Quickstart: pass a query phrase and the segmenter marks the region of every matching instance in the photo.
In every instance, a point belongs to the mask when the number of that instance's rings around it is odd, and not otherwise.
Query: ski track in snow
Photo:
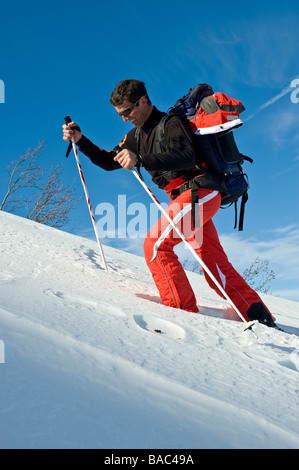
[[[232,309],[209,288],[202,276],[187,273],[197,296],[200,313],[195,314],[162,306],[144,259],[104,246],[109,272],[105,272],[96,243],[0,211],[1,234],[0,239],[0,338],[5,346],[5,362],[0,364],[0,448],[295,448],[299,448],[298,401],[299,343],[298,336],[299,303],[264,295],[265,301],[287,334],[258,324],[254,326],[258,339],[238,321]]]

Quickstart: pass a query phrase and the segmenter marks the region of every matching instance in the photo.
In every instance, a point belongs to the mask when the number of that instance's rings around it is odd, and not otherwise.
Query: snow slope
[[[96,243],[0,211],[0,344],[3,350],[0,359],[0,448],[196,449],[209,448],[299,448],[298,399],[299,343],[298,337],[299,303],[269,296],[263,297],[286,334],[257,324],[255,328],[258,339],[250,331],[244,332],[244,324],[235,318],[225,301],[216,296],[198,274],[188,274],[197,296],[200,313],[194,314],[166,307],[161,304],[149,272],[142,258],[104,246],[109,272],[104,271],[100,254]]]

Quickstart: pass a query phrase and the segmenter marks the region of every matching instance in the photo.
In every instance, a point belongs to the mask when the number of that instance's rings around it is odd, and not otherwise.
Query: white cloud
[[[294,77],[290,76],[291,70],[295,70],[295,65],[298,54],[298,41],[296,41],[298,26],[298,17],[291,15],[285,15],[278,18],[268,16],[266,22],[264,17],[252,19],[246,16],[239,20],[237,34],[234,22],[227,22],[223,28],[217,28],[217,33],[212,26],[200,31],[197,36],[188,37],[182,46],[180,57],[185,57],[195,62],[197,67],[200,67],[203,72],[215,67],[215,77],[219,76],[219,69],[222,83],[228,75],[230,84],[236,77],[244,84],[258,88],[277,88],[283,84],[288,85],[286,79],[291,81]]]
[[[229,252],[233,263],[238,263],[239,266],[245,266],[257,256],[264,259],[269,259],[270,262],[278,266],[282,277],[287,280],[294,279],[295,275],[299,280],[299,227],[295,225],[287,227],[280,227],[270,232],[264,232],[266,238],[262,240],[257,238],[250,238],[244,239],[238,234],[227,235],[225,234],[220,237],[222,243],[225,249]]]
[[[274,282],[274,289],[282,296],[286,296],[294,300],[299,300],[299,229],[298,225],[292,225],[285,227],[278,227],[277,229],[263,233],[264,239],[256,237],[244,239],[238,234],[234,234],[230,235],[224,234],[220,236],[221,242],[231,262],[240,273],[247,267],[257,258],[269,260],[270,266],[274,271],[276,275],[276,279]]]
[[[289,86],[283,89],[280,93],[275,95],[275,96],[258,107],[258,108],[255,113],[252,114],[243,121],[246,122],[253,118],[260,112],[268,107],[293,90],[293,89],[290,84]],[[288,127],[289,123],[284,121],[284,120],[279,119],[277,125],[277,126],[281,125],[285,126],[287,124]],[[297,121],[298,123],[298,119],[297,117]],[[276,127],[276,131],[277,133],[277,129]]]

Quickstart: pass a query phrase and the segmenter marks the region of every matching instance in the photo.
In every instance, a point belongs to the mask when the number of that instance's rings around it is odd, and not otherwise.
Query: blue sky
[[[245,164],[250,183],[249,201],[246,210],[244,232],[233,231],[234,209],[220,210],[214,219],[223,244],[233,264],[241,273],[257,256],[269,260],[276,275],[271,291],[285,297],[299,301],[299,227],[298,212],[299,128],[298,124],[299,108],[299,3],[287,0],[281,3],[266,1],[238,2],[232,1],[198,2],[186,5],[181,0],[159,1],[98,2],[94,1],[51,2],[10,0],[0,5],[0,79],[5,83],[5,102],[0,102],[0,201],[6,192],[8,163],[44,139],[46,144],[42,159],[46,167],[50,162],[63,163],[64,180],[71,182],[78,174],[74,158],[65,159],[66,144],[62,140],[61,126],[65,115],[70,115],[81,127],[84,133],[101,148],[112,149],[130,128],[130,124],[123,123],[109,102],[111,90],[123,78],[137,78],[145,81],[151,100],[160,110],[165,111],[194,84],[207,82],[212,85],[215,91],[221,91],[243,102],[247,110],[241,115],[245,125],[235,132],[235,137],[241,152],[254,157],[254,165]],[[126,197],[127,204],[150,204],[150,199],[132,175],[124,170],[108,173],[96,168],[82,154],[81,161],[94,211],[103,202],[112,204],[117,214],[119,200],[118,193]],[[73,213],[72,223],[65,229],[87,237],[94,237],[87,206],[84,199]],[[109,244],[138,254],[142,254],[142,239],[103,239],[103,244]],[[168,202],[167,196],[145,178],[161,202]],[[81,181],[76,179],[77,193],[82,194]]]

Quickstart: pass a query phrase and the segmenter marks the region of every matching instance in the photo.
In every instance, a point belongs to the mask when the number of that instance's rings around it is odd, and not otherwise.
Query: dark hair
[[[111,95],[110,99],[110,103],[114,106],[118,106],[122,104],[126,100],[131,103],[134,103],[143,96],[146,96],[149,104],[151,104],[145,86],[144,82],[134,79],[127,79],[119,82],[116,86]]]

